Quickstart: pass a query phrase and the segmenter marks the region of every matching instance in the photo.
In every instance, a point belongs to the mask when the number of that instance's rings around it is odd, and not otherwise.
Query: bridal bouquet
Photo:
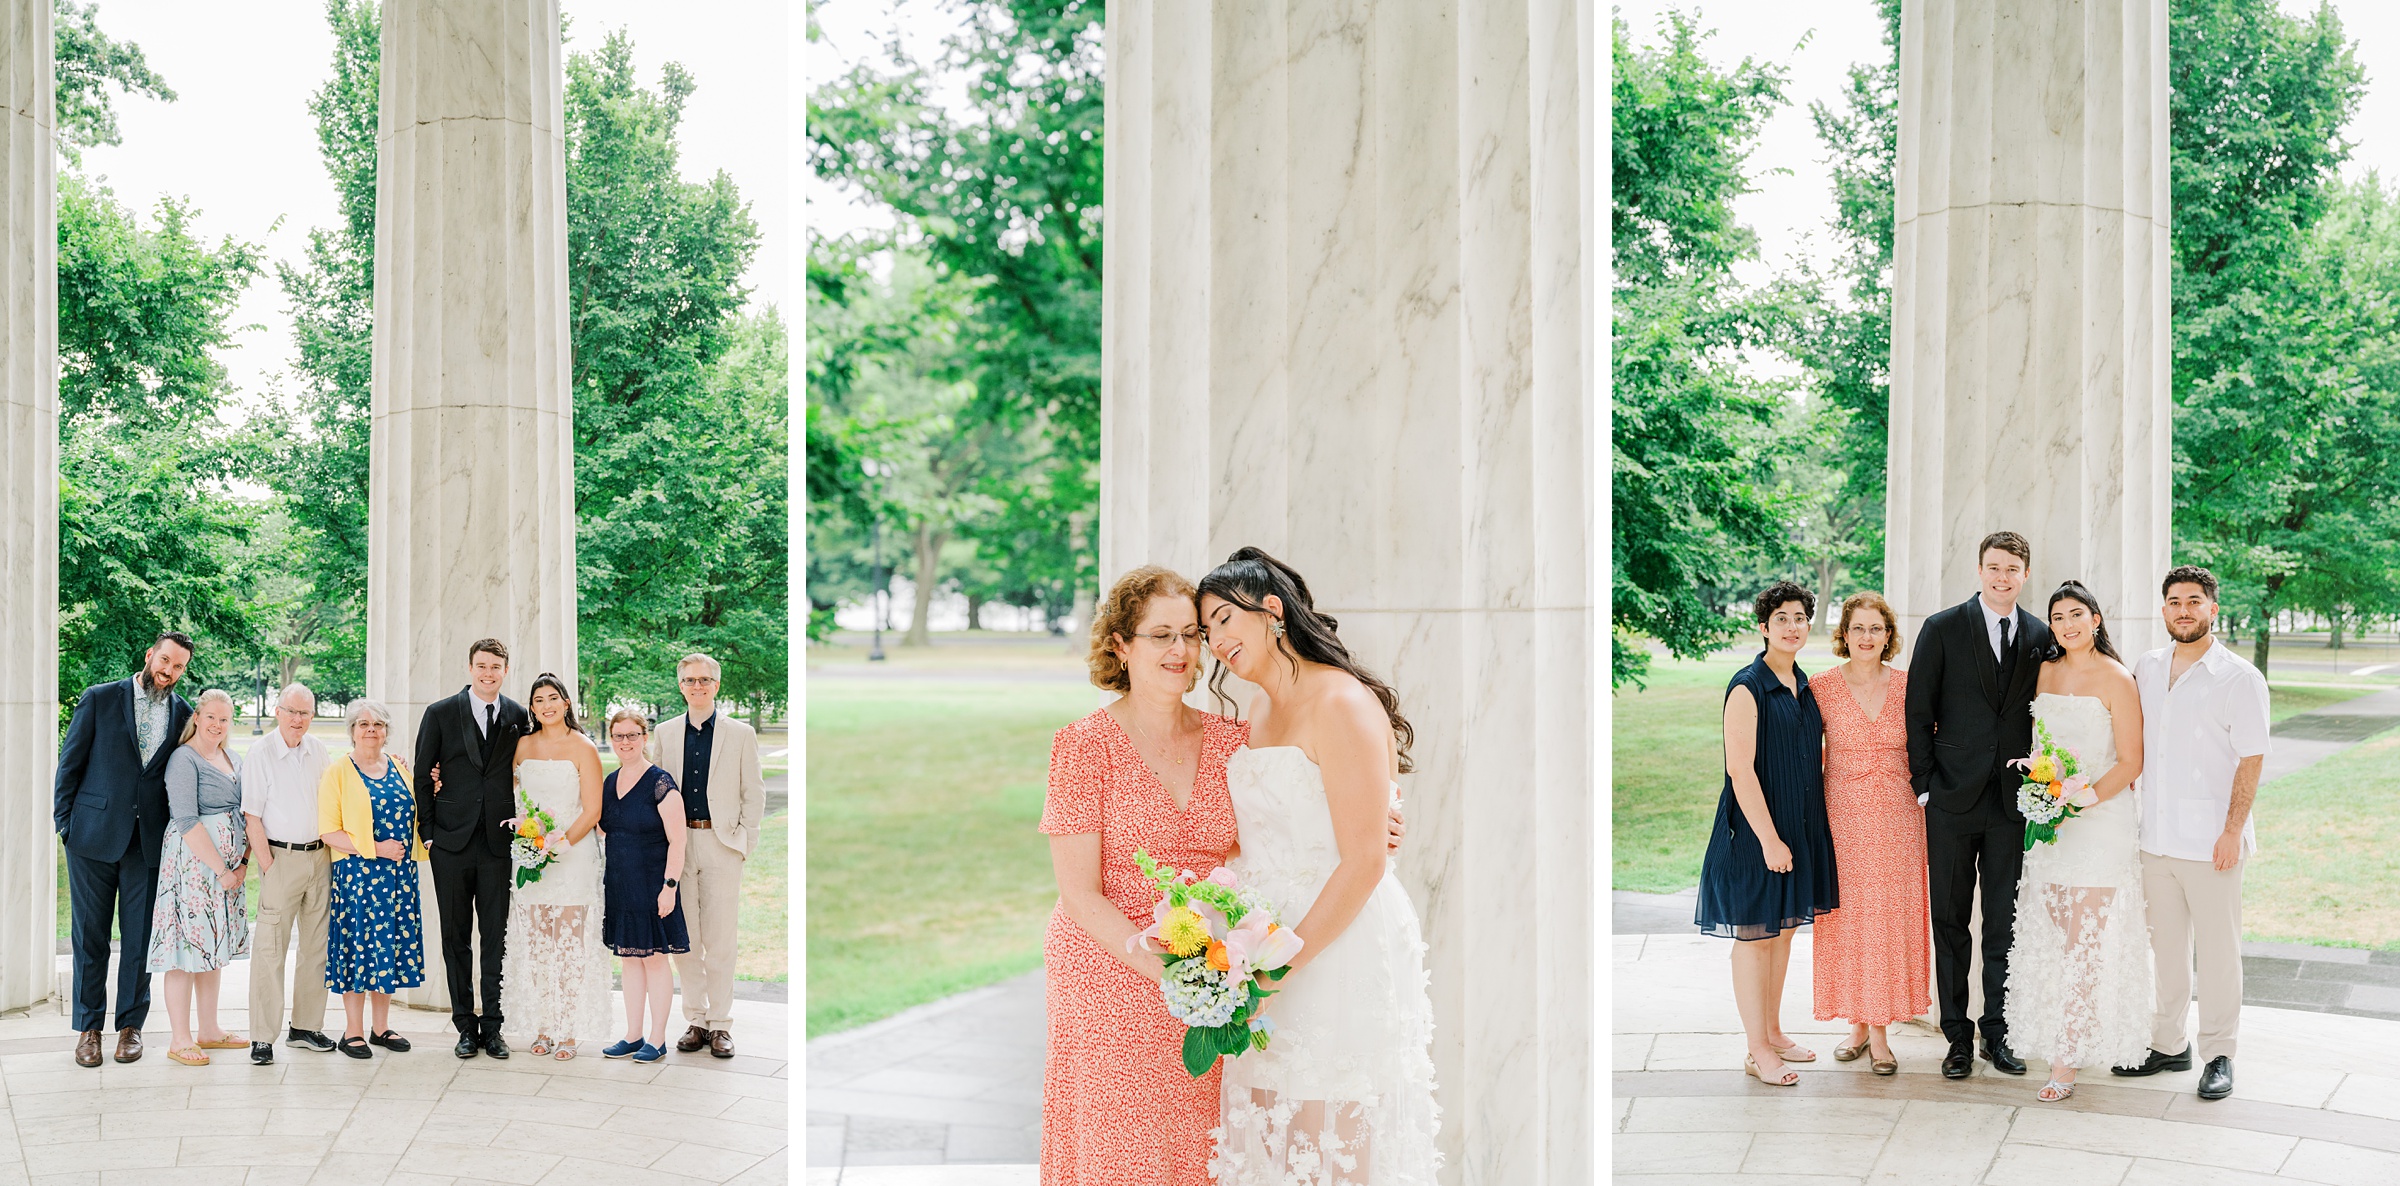
[[[556,857],[546,846],[546,837],[557,828],[554,819],[547,811],[534,807],[520,796],[521,811],[509,849],[514,872],[513,888],[521,888],[540,879],[545,869]]]
[[[2075,751],[2056,742],[2043,722],[2037,720],[2034,752],[2026,758],[2009,762],[2027,773],[2017,793],[2017,808],[2027,821],[2024,843],[2027,852],[2037,843],[2056,843],[2058,826],[2098,801],[2087,777],[2081,773]]]
[[[1136,864],[1163,894],[1154,908],[1154,925],[1128,939],[1127,951],[1157,953],[1166,963],[1161,989],[1169,1014],[1187,1026],[1183,1048],[1184,1065],[1195,1079],[1206,1074],[1220,1057],[1268,1047],[1273,1023],[1257,1013],[1271,991],[1258,984],[1256,974],[1280,981],[1303,942],[1275,919],[1272,905],[1258,891],[1242,888],[1235,873],[1221,866],[1204,877],[1157,864],[1145,851],[1136,851]]]

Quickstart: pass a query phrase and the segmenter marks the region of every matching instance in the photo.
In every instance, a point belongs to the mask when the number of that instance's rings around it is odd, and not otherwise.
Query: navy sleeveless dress
[[[665,796],[676,791],[672,780],[661,767],[650,765],[636,785],[621,796],[617,793],[619,772],[611,771],[604,780],[602,814],[604,903],[603,942],[614,954],[630,958],[689,953],[690,945],[678,889],[674,908],[664,919],[658,916],[655,903],[663,886],[669,847],[658,805]]]
[[[1805,672],[1794,670],[1797,691],[1787,689],[1766,664],[1763,652],[1729,682],[1726,697],[1737,687],[1747,687],[1758,707],[1755,770],[1779,838],[1794,854],[1790,873],[1775,873],[1766,869],[1760,840],[1737,803],[1730,775],[1726,775],[1702,868],[1694,923],[1704,934],[1745,940],[1768,939],[1838,907],[1837,876],[1824,796],[1822,755],[1823,721]]]

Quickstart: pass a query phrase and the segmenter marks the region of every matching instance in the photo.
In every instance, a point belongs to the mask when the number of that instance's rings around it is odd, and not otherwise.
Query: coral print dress
[[[1870,1025],[1890,1025],[1931,1011],[1929,915],[1923,809],[1917,803],[1908,765],[1905,717],[1906,672],[1892,669],[1879,713],[1869,718],[1838,667],[1813,676],[1809,683],[1823,720],[1826,735],[1824,797],[1837,865],[1841,907],[1816,917],[1813,962],[1814,1015],[1817,1020],[1842,1019]]]
[[[1044,948],[1048,1001],[1048,1045],[1044,1075],[1041,1180],[1044,1186],[1207,1186],[1212,1131],[1219,1126],[1221,1069],[1194,1080],[1181,1063],[1183,1027],[1168,1015],[1157,984],[1113,957],[1075,923],[1061,905],[1050,917]],[[1180,809],[1112,716],[1099,710],[1056,733],[1040,831],[1050,835],[1100,834],[1102,892],[1112,906],[1137,923],[1149,920],[1157,894],[1134,864],[1137,848],[1170,866],[1208,871],[1224,862],[1236,843],[1237,825],[1226,774],[1228,761],[1248,740],[1247,724],[1203,713],[1200,755],[1188,807]]]

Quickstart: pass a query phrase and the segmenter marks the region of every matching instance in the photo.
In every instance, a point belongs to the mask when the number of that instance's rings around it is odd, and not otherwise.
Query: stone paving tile
[[[539,1182],[544,1186],[699,1186],[704,1180],[673,1173],[667,1170],[630,1165],[620,1162],[563,1157]]]
[[[1756,1132],[1739,1170],[1751,1174],[1827,1174],[1861,1178],[1872,1169],[1889,1133],[1859,1135],[1825,1132]]]
[[[48,1145],[26,1147],[23,1152],[27,1173],[37,1178],[45,1175],[75,1172],[95,1172],[110,1168],[143,1168],[177,1165],[178,1138],[104,1142],[76,1145]]]
[[[1751,1134],[1736,1130],[1690,1132],[1632,1132],[1616,1135],[1612,1145],[1612,1169],[1618,1175],[1657,1173],[1738,1173],[1753,1139]]]
[[[2189,1162],[2266,1173],[2274,1173],[2299,1142],[2296,1137],[2137,1117],[2027,1109],[2020,1111],[2009,1135],[2012,1141],[2136,1157]]]
[[[2339,1186],[2387,1186],[2400,1181],[2400,1153],[2364,1149],[2318,1140],[2303,1140],[2280,1169],[2284,1177]]]
[[[784,1128],[747,1124],[720,1118],[705,1118],[644,1108],[622,1108],[610,1122],[609,1131],[652,1136],[667,1136],[765,1155],[784,1147],[786,1135]]]
[[[97,1140],[107,1141],[165,1137],[258,1136],[267,1132],[271,1108],[231,1108],[227,1109],[191,1109],[109,1113],[101,1116]]]
[[[621,1155],[615,1159],[628,1164],[645,1164],[648,1168],[714,1183],[723,1183],[743,1173],[765,1159],[759,1155],[692,1143],[682,1143],[645,1162],[612,1147],[611,1152]]]
[[[1981,1181],[1986,1186],[2059,1186],[2070,1182],[2079,1186],[2110,1186],[2120,1181],[2135,1159],[2129,1157],[2021,1143],[2003,1143]]]
[[[2008,1133],[2011,1109],[1994,1105],[1907,1100],[1891,1133],[1865,1181],[1894,1186],[1971,1186],[1982,1179]]]
[[[560,1162],[562,1156],[558,1152],[505,1149],[485,1144],[457,1144],[421,1138],[402,1154],[402,1161],[414,1172],[532,1186]]]
[[[1890,1132],[1905,1105],[1897,1101],[1817,1098],[1635,1098],[1623,1125],[1626,1133],[1671,1132],[1827,1133],[1881,1137]]]
[[[318,1135],[283,1135],[195,1137],[181,1138],[177,1165],[185,1166],[315,1166],[325,1157],[333,1141],[333,1133]]]
[[[2118,1186],[2287,1186],[2296,1180],[2288,1177],[2137,1157]]]
[[[1040,1133],[1038,1127],[1014,1128],[992,1128],[954,1123],[948,1127],[948,1140],[944,1151],[946,1161],[953,1164],[984,1162],[1019,1163],[1038,1163],[1040,1155]]]
[[[719,1116],[743,1097],[737,1095],[647,1084],[613,1083],[598,1080],[561,1078],[550,1080],[543,1086],[538,1099],[570,1101],[582,1106],[584,1111],[604,1115],[615,1106],[637,1106],[704,1117]]]

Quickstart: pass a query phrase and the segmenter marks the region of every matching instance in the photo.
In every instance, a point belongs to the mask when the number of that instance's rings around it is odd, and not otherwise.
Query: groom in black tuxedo
[[[510,1052],[502,1037],[502,966],[513,869],[509,854],[512,835],[504,821],[516,814],[513,759],[517,738],[531,730],[526,708],[499,693],[509,665],[507,648],[496,639],[473,642],[468,655],[471,683],[458,693],[427,706],[415,740],[414,789],[420,835],[429,848],[453,1021],[460,1035],[454,1053],[463,1060],[481,1052],[504,1060]],[[480,938],[482,1012],[476,1010],[477,977],[471,964]]]
[[[2025,822],[2014,803],[2023,776],[2005,763],[2028,755],[2032,737],[2031,704],[2039,668],[2052,640],[2045,624],[2015,603],[2030,566],[2030,545],[2014,531],[1988,535],[1977,548],[1979,595],[1927,617],[1908,669],[1905,718],[1911,773],[1925,816],[1937,992],[1942,1029],[1950,1044],[1941,1072],[1953,1080],[1971,1073],[1973,1035],[1981,1029],[1985,1057],[1998,1071],[2021,1076],[2026,1066],[2008,1049],[2004,1005],[2017,888],[2023,861]],[[1982,1016],[1970,1021],[1967,1010],[1973,936],[1969,925],[1981,877]]]

